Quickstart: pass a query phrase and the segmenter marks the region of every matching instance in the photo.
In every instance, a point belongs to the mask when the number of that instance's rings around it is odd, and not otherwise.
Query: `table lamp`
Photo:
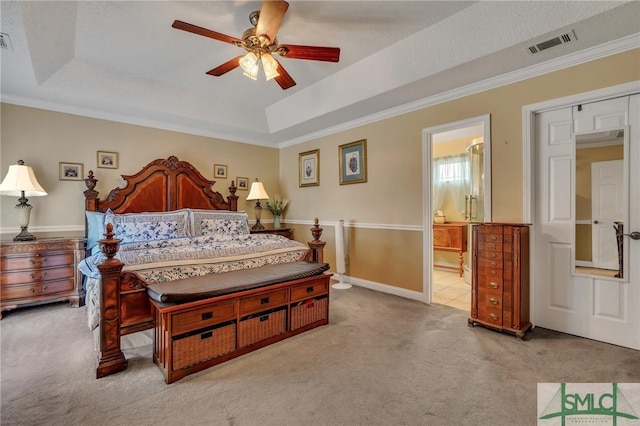
[[[14,239],[14,241],[29,241],[36,240],[36,237],[28,232],[27,228],[29,223],[30,213],[32,206],[26,202],[29,200],[25,197],[42,196],[46,196],[47,193],[38,182],[32,168],[24,165],[24,161],[19,159],[18,164],[10,166],[6,176],[0,185],[0,195],[20,196],[19,203],[14,207],[17,209],[20,220],[21,231]]]
[[[264,188],[263,184],[256,179],[252,184],[247,200],[257,200],[255,210],[256,224],[252,226],[251,230],[263,230],[264,226],[260,222],[262,208],[260,204],[260,199],[270,199]]]

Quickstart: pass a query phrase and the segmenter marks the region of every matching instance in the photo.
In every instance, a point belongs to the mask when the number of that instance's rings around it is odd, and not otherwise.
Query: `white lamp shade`
[[[0,185],[0,195],[18,196],[18,197],[22,196],[22,190],[25,194],[25,197],[42,196],[46,196],[47,193],[38,182],[31,167],[19,164],[10,166],[6,176]]]
[[[278,69],[278,62],[268,53],[267,53],[263,55],[262,54],[261,58],[265,75],[267,81],[279,76]]]
[[[262,182],[261,182],[255,181],[257,182],[253,182],[248,197],[247,195],[247,200],[253,200],[268,199],[269,197],[265,190],[263,185]]]
[[[249,52],[249,53],[239,60],[239,64],[242,70],[244,75],[256,81],[259,69],[258,62],[258,58],[253,52]]]

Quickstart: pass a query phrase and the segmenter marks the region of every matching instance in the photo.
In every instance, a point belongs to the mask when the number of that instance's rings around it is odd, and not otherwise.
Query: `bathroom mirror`
[[[575,138],[574,176],[573,183],[575,222],[573,244],[573,275],[589,276],[599,279],[621,281],[626,281],[626,259],[624,255],[626,242],[621,234],[629,232],[623,227],[628,220],[628,127],[578,134]]]

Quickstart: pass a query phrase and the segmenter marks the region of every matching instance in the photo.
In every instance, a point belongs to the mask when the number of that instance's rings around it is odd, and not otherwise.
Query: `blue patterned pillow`
[[[143,213],[115,214],[111,212],[107,212],[105,216],[105,224],[111,223],[114,227],[115,237],[119,239],[124,243],[163,240],[179,238],[183,238],[189,236],[189,225],[188,221],[189,211],[185,209],[171,212]]]
[[[248,220],[248,216],[246,212],[240,212],[208,210],[201,210],[191,209],[191,220],[192,232],[194,236],[217,236],[221,235],[232,236],[249,234]]]

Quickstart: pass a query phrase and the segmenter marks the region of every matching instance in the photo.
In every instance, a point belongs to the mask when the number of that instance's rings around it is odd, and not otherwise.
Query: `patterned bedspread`
[[[121,245],[116,257],[125,264],[124,270],[134,271],[148,282],[157,283],[196,276],[262,266],[270,264],[293,262],[301,259],[308,250],[306,245],[277,235],[265,234],[249,234],[232,236],[205,236],[146,242],[129,243]],[[86,304],[88,308],[89,328],[94,329],[99,324],[100,276],[97,266],[107,258],[101,253],[97,253],[82,260],[78,269],[88,278],[86,282]]]

